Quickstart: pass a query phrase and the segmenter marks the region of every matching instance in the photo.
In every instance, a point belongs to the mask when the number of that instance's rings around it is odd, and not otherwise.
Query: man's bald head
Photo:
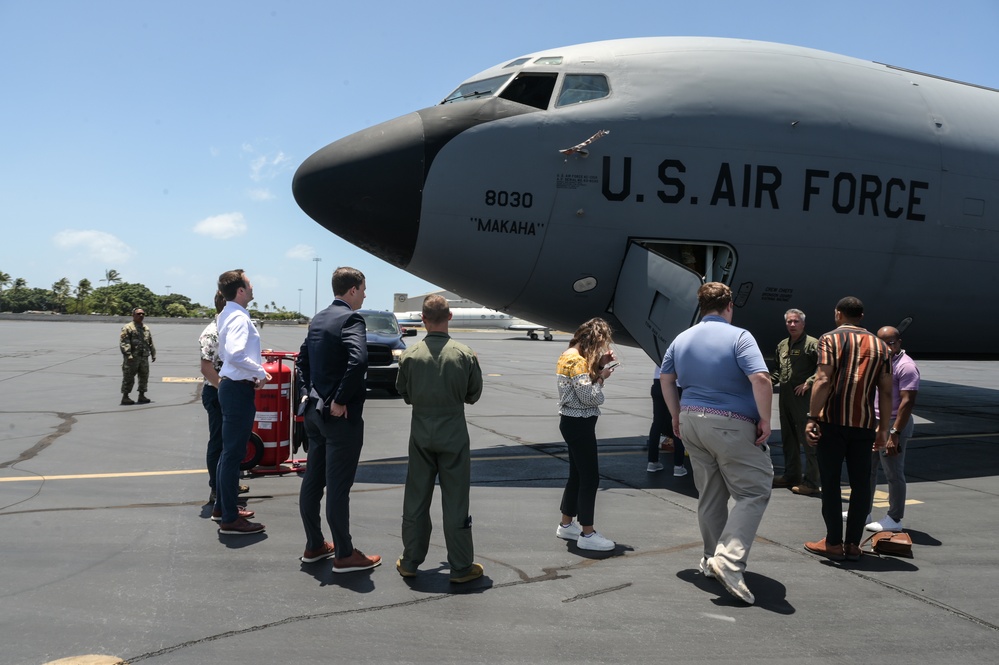
[[[893,354],[899,353],[901,346],[901,340],[899,331],[895,327],[889,326],[884,326],[877,331],[877,336],[889,346]]]

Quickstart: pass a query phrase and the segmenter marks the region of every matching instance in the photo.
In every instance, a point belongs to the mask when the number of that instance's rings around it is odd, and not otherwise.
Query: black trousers
[[[822,491],[822,516],[826,526],[826,544],[837,545],[843,542],[860,545],[869,508],[870,494],[871,454],[876,430],[841,426],[828,423],[820,423],[821,437],[817,447],[817,455]],[[842,510],[841,477],[844,460],[851,490],[846,527],[845,540],[843,533]]]
[[[569,476],[563,494],[561,505],[561,513],[576,517],[581,526],[593,526],[595,499],[599,484],[599,471],[595,428],[597,416],[582,418],[578,417],[560,416],[560,431],[568,447],[569,463]]]
[[[650,391],[653,404],[653,420],[650,430],[648,441],[648,462],[658,463],[660,455],[659,440],[662,434],[673,438],[674,444],[673,462],[674,466],[684,466],[685,449],[682,440],[673,434],[671,415],[666,404],[659,381],[655,380]]]
[[[324,541],[320,517],[320,505],[325,489],[326,493],[326,517],[330,527],[337,558],[348,558],[353,552],[349,526],[349,493],[353,484],[363,442],[363,421],[359,418],[352,422],[345,418],[324,417],[316,411],[311,400],[305,414],[305,424],[309,439],[309,447],[306,470],[303,477],[300,493],[300,513],[306,534],[307,550],[321,549]]]

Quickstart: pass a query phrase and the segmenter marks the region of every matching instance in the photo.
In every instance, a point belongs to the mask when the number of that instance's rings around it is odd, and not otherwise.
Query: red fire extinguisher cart
[[[283,474],[304,471],[304,460],[295,460],[292,456],[297,449],[302,430],[301,419],[295,412],[295,363],[298,354],[294,352],[268,350],[262,351],[263,367],[272,378],[255,394],[256,415],[253,428],[241,468],[251,475],[264,474]]]

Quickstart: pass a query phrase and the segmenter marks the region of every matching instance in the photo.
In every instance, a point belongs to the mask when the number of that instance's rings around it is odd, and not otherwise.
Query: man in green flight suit
[[[470,443],[464,415],[464,404],[474,404],[479,398],[483,388],[481,370],[474,352],[469,347],[450,339],[447,325],[452,316],[446,299],[433,293],[423,301],[422,318],[427,334],[425,338],[405,351],[400,359],[396,388],[405,401],[413,406],[409,444],[409,459],[404,498],[402,533],[404,553],[395,566],[402,577],[413,577],[428,553],[432,526],[429,514],[435,482],[438,477],[442,496],[443,526],[452,583],[463,583],[482,577],[483,567],[475,562],[469,510],[470,473]]]
[[[793,493],[804,495],[816,495],[821,490],[815,446],[806,445],[804,434],[808,411],[811,389],[817,365],[817,339],[805,334],[805,315],[800,309],[789,309],[784,316],[789,336],[778,343],[776,354],[779,365],[778,373],[772,376],[774,382],[779,384],[779,406],[782,444],[784,459],[784,474],[773,479],[773,487],[790,487]],[[803,481],[800,454],[803,447],[805,451],[806,465]]]
[[[123,326],[120,335],[120,348],[123,358],[122,370],[123,376],[121,387],[122,397],[120,405],[131,405],[137,403],[129,397],[137,374],[138,376],[138,403],[143,404],[151,402],[146,396],[149,373],[149,358],[155,363],[156,353],[150,329],[143,323],[145,315],[144,311],[140,306],[132,309],[133,321]]]

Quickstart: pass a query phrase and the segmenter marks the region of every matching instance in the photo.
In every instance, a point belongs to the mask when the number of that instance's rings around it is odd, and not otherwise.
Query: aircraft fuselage
[[[690,277],[727,282],[736,294],[735,323],[752,331],[766,348],[783,336],[783,311],[796,306],[812,316],[812,335],[832,327],[832,310],[839,297],[855,294],[865,302],[868,326],[903,325],[906,348],[937,355],[994,355],[987,336],[967,336],[954,323],[974,311],[977,323],[997,323],[991,308],[981,308],[983,291],[993,280],[999,212],[999,92],[811,49],[750,41],[690,38],[653,38],[594,43],[549,50],[486,70],[462,85],[480,96],[431,107],[332,143],[305,162],[295,177],[295,194],[305,211],[333,232],[420,277],[487,306],[567,331],[593,316],[605,316],[655,358],[674,335],[695,320],[689,294]],[[583,101],[565,96],[571,86],[584,86]],[[685,291],[663,286],[674,278],[686,281]],[[498,80],[486,95],[475,82]]]

